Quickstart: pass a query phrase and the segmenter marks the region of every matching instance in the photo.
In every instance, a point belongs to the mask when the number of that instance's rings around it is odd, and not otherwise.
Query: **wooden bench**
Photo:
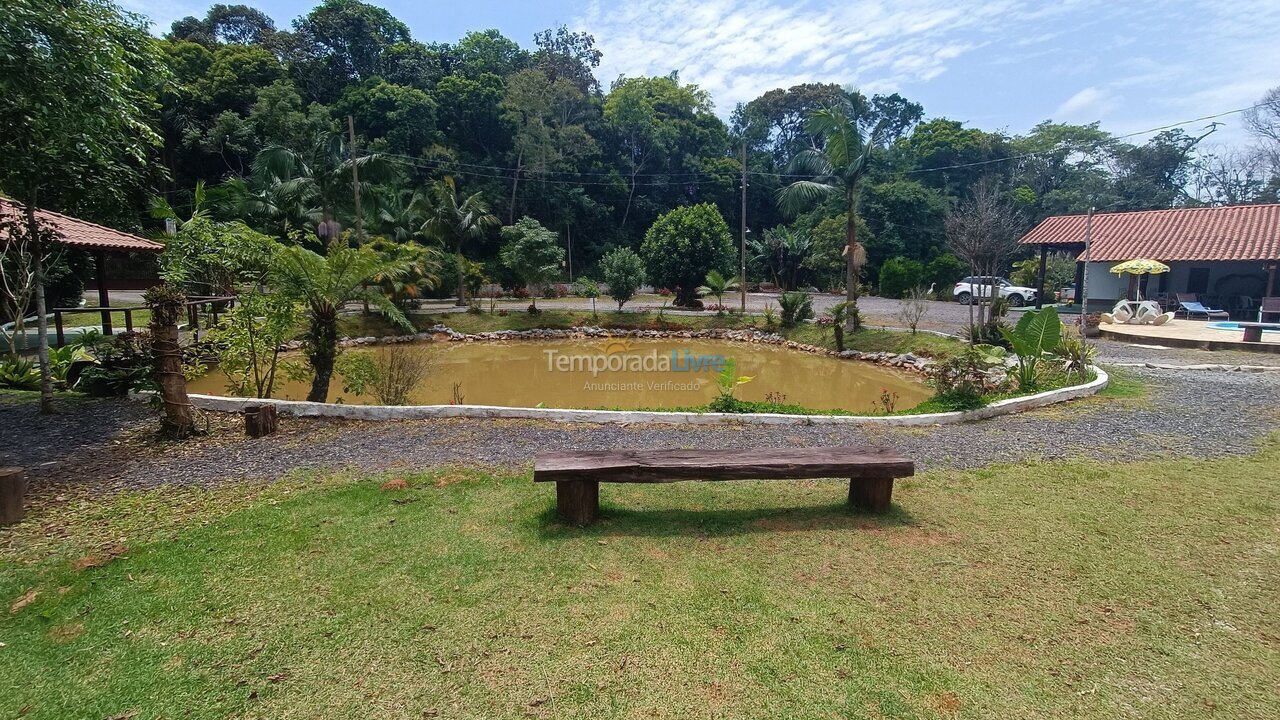
[[[1262,334],[1264,330],[1280,332],[1280,324],[1257,322],[1239,322],[1238,325],[1243,331],[1243,341],[1248,342],[1262,342]]]
[[[598,490],[600,482],[631,483],[662,483],[689,480],[710,480],[850,478],[849,504],[858,508],[882,513],[889,509],[894,479],[914,475],[914,463],[888,448],[821,447],[811,448],[706,450],[606,451],[565,452],[538,454],[535,459],[534,482],[556,482],[558,516],[565,521],[576,524],[590,523],[599,516]]]

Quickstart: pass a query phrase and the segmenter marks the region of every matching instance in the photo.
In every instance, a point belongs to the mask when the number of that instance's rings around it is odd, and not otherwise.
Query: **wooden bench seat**
[[[1239,322],[1238,325],[1243,331],[1243,341],[1248,342],[1261,342],[1263,330],[1280,332],[1280,324],[1259,322]]]
[[[663,483],[690,480],[706,481],[835,478],[850,478],[849,503],[861,509],[882,512],[889,509],[894,479],[914,475],[914,463],[890,449],[867,447],[820,447],[816,448],[771,448],[716,450],[616,450],[546,453],[535,456],[534,482],[555,482],[557,486],[557,510],[561,519],[576,524],[592,523],[599,515],[598,488],[600,482],[631,483]]]

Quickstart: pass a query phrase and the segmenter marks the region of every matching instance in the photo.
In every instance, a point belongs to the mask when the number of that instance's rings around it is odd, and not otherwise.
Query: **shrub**
[[[930,261],[925,268],[921,284],[927,284],[934,287],[936,293],[944,294],[958,281],[967,274],[967,269],[963,262],[953,255],[949,254],[943,254]]]
[[[428,356],[421,349],[395,345],[373,353],[360,352],[346,353],[338,358],[337,367],[342,376],[344,391],[359,395],[370,394],[384,405],[404,405],[408,403],[410,394],[425,378],[430,367]]]
[[[644,259],[649,280],[656,285],[677,288],[677,305],[686,306],[692,305],[696,299],[696,291],[711,270],[730,273],[734,256],[732,239],[727,225],[714,204],[704,203],[697,205],[676,208],[658,218],[646,233],[640,253]]]
[[[979,408],[986,404],[986,396],[1003,391],[1007,384],[1007,374],[997,370],[1003,366],[1005,352],[1003,348],[987,345],[975,345],[967,348],[959,354],[929,367],[928,376],[936,391],[935,399],[943,406],[958,410]]]
[[[902,257],[895,257],[885,262],[880,270],[880,293],[882,297],[900,298],[921,284],[924,272],[924,268],[921,263]]]
[[[1052,351],[1053,355],[1059,362],[1063,371],[1068,375],[1084,379],[1089,378],[1092,374],[1091,368],[1097,356],[1097,349],[1079,337],[1069,332],[1064,328],[1061,340],[1056,348]]]
[[[39,369],[32,361],[16,357],[10,356],[0,361],[0,387],[18,390],[38,390],[41,385],[42,377]]]
[[[122,397],[134,390],[149,389],[153,387],[153,359],[150,333],[140,332],[129,332],[103,337],[87,350],[95,358],[96,363],[82,372],[76,388],[91,395],[107,397]]]
[[[618,303],[618,310],[621,311],[626,302],[633,298],[636,292],[643,283],[645,277],[644,264],[640,256],[628,248],[617,248],[604,255],[600,262],[600,267],[607,285],[609,296]]]
[[[779,297],[779,303],[781,310],[781,324],[783,328],[793,328],[814,317],[811,295],[804,292],[795,291],[782,293]]]
[[[738,386],[749,382],[754,378],[745,376],[738,376],[736,370],[736,361],[732,358],[728,358],[717,377],[717,396],[709,405],[710,411],[723,413],[744,412],[749,411],[741,408],[735,394]]]

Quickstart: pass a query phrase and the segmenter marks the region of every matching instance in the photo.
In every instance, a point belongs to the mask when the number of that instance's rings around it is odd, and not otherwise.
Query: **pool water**
[[[1239,322],[1229,321],[1213,322],[1208,324],[1209,328],[1220,330],[1241,332],[1243,330]],[[1280,325],[1276,325],[1275,329],[1263,328],[1263,334],[1280,334]]]
[[[818,410],[877,411],[882,394],[896,395],[895,410],[909,410],[933,395],[917,375],[862,362],[845,360],[767,345],[698,340],[611,340],[603,341],[432,342],[364,349],[348,349],[347,353],[425,353],[428,365],[425,378],[408,393],[411,405],[451,404],[456,388],[466,405],[595,409],[690,408],[708,404],[717,393],[715,358],[734,359],[737,375],[753,378],[736,388],[737,399],[780,402]],[[226,376],[216,368],[187,383],[191,393],[228,395]],[[342,376],[334,374],[328,402],[377,404],[375,397],[344,392]],[[305,400],[310,381],[288,381],[278,386],[274,398]]]

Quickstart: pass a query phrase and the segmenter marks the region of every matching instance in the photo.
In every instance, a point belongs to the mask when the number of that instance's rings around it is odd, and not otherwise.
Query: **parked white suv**
[[[1008,279],[999,278],[968,276],[956,283],[953,292],[954,299],[961,304],[971,304],[975,296],[986,297],[991,291],[991,286],[994,285],[999,296],[1008,300],[1011,306],[1019,307],[1036,301],[1037,289],[1013,285]]]

